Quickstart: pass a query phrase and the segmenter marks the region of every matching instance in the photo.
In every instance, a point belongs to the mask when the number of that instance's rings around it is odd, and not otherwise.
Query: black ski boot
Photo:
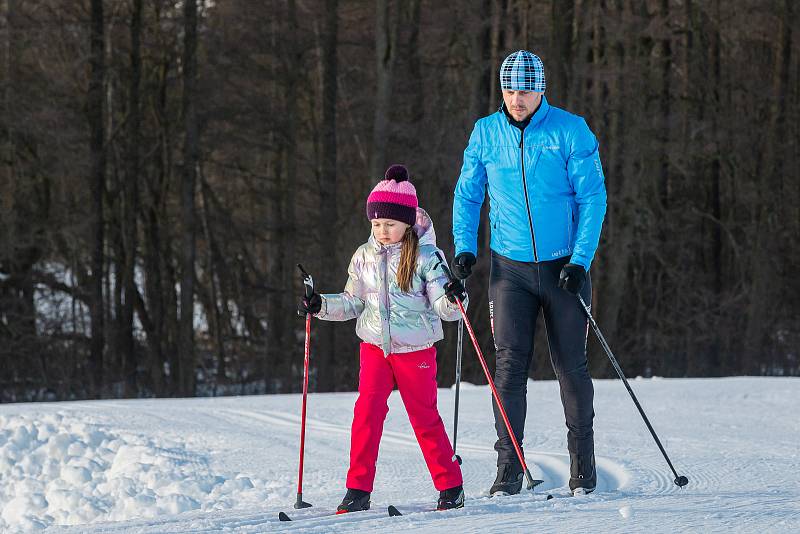
[[[524,475],[522,468],[518,463],[499,465],[496,479],[490,490],[490,495],[513,495],[517,494],[521,491]]]
[[[464,507],[464,497],[463,486],[461,485],[446,490],[440,491],[440,495],[438,500],[437,507],[438,511],[460,508]]]
[[[336,514],[340,514],[352,512],[369,510],[370,506],[370,492],[356,489],[348,489],[342,503],[338,506]]]
[[[591,493],[595,490],[597,480],[594,453],[586,454],[582,454],[570,453],[570,476],[569,485],[570,489],[574,495],[583,495]]]

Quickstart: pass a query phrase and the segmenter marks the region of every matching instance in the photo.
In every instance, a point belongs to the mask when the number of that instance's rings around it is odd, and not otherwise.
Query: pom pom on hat
[[[408,181],[408,170],[404,165],[400,164],[393,164],[386,170],[385,175],[385,180],[394,180],[399,183],[399,182]]]

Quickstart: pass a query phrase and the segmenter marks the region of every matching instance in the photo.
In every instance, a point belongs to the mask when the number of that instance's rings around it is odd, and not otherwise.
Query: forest
[[[295,309],[303,291],[297,263],[311,273],[320,293],[342,291],[351,254],[370,234],[363,207],[368,193],[391,163],[407,165],[422,205],[434,220],[439,246],[452,261],[452,197],[473,122],[496,111],[502,101],[497,70],[506,54],[524,48],[544,61],[549,103],[584,117],[599,140],[609,205],[592,270],[594,316],[628,376],[700,377],[738,375],[800,375],[800,146],[800,7],[791,0],[448,0],[0,0],[0,401],[286,393],[302,388],[304,322]],[[354,323],[312,322],[310,391],[354,391],[359,371]],[[489,229],[481,226],[477,272],[469,279],[470,317],[491,367],[493,351],[487,303]],[[456,352],[456,323],[449,323],[437,350],[440,387],[452,385]],[[539,324],[531,377],[553,378],[544,330]],[[590,370],[596,379],[616,376],[599,345],[590,334]],[[464,341],[463,380],[486,383],[468,339]]]

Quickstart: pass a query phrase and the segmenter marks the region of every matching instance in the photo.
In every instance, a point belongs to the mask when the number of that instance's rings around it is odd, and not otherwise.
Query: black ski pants
[[[553,369],[560,385],[560,392],[566,420],[568,450],[573,453],[590,454],[593,450],[593,386],[587,367],[586,344],[588,332],[588,321],[577,298],[558,287],[559,273],[569,258],[536,263],[518,262],[492,252],[489,291],[490,313],[496,350],[495,384],[518,442],[522,448],[527,407],[527,379],[534,349],[534,337],[538,313],[542,310]],[[493,400],[496,428],[498,439],[494,447],[498,453],[498,465],[505,463],[519,463],[500,412]],[[587,281],[580,293],[590,306],[591,282],[587,274]]]

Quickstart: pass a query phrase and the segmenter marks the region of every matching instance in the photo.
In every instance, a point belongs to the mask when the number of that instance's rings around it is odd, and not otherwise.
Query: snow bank
[[[21,415],[0,416],[0,531],[35,531],[54,525],[73,525],[104,521],[117,521],[197,510],[222,510],[249,503],[262,502],[270,496],[271,489],[265,482],[238,474],[212,474],[206,458],[188,451],[180,444],[157,443],[153,438],[125,434],[58,414],[33,417]]]

